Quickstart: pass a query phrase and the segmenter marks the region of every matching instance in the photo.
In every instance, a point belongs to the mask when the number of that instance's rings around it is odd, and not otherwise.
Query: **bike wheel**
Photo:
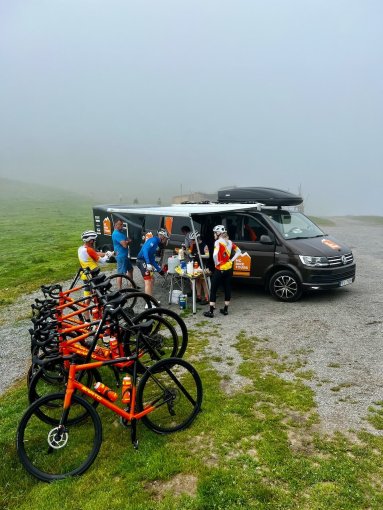
[[[68,374],[62,363],[58,362],[54,365],[57,370],[56,372],[56,378],[47,380],[45,373],[45,367],[42,367],[33,377],[30,383],[28,393],[28,399],[30,404],[36,401],[40,398],[57,392],[65,392],[67,379]],[[91,387],[97,382],[101,382],[101,376],[97,369],[93,369],[85,372],[83,382],[87,387]],[[78,413],[75,418],[71,418],[71,423],[78,423],[87,417],[87,412],[82,413]],[[89,397],[83,396],[82,399],[86,400],[92,407],[96,408],[99,403]],[[41,420],[49,420],[50,414],[44,414],[42,409],[38,411],[38,413]],[[51,407],[59,404],[53,402],[45,404],[46,407]]]
[[[131,319],[145,311],[145,309],[150,309],[154,308],[159,307],[159,302],[152,296],[144,292],[138,291],[132,288],[123,289],[119,292],[125,295],[127,299],[123,307],[123,312]]]
[[[164,434],[181,430],[187,427],[193,422],[201,408],[203,390],[201,380],[195,368],[183,359],[171,358],[159,361],[145,372],[140,381],[137,391],[137,404],[139,412],[151,407],[152,411],[142,417],[142,422],[149,428],[157,433]]]
[[[136,289],[137,285],[132,278],[131,278],[125,274],[115,273],[108,277],[108,279],[112,285],[110,292],[113,292],[117,290],[125,289],[129,288]],[[121,279],[121,287],[118,287],[118,281],[117,281],[120,277]]]
[[[188,333],[186,325],[182,318],[174,311],[164,308],[159,307],[146,310],[132,319],[133,323],[137,324],[146,320],[153,320],[153,325],[151,331],[153,335],[161,331],[162,323],[156,320],[156,316],[160,316],[173,326],[177,333],[178,337],[178,352],[176,353],[176,357],[181,358],[184,354],[186,350],[188,342]]]
[[[35,402],[27,409],[20,422],[17,430],[16,441],[17,453],[24,467],[30,474],[43,481],[48,482],[82,474],[88,469],[95,459],[99,451],[102,440],[102,428],[101,421],[97,413],[90,404],[74,394],[71,401],[76,405],[70,407],[68,419],[73,418],[72,414],[80,412],[89,416],[89,419],[78,425],[69,425],[69,420],[63,425],[58,425],[62,416],[65,393],[58,393],[45,396]],[[40,411],[44,414],[49,413],[51,417],[51,423],[42,422],[39,417]]]
[[[163,358],[167,358],[176,356],[178,351],[178,336],[174,327],[164,317],[152,315],[147,327],[142,328],[140,333],[139,356],[139,362],[136,369],[141,373],[145,371],[147,367],[153,365],[153,363]],[[136,345],[136,339],[127,328],[123,341],[124,341],[125,356],[131,356],[135,353]],[[155,328],[155,332],[153,332],[153,325],[155,320],[156,326],[161,326]],[[145,327],[145,320],[141,324]]]

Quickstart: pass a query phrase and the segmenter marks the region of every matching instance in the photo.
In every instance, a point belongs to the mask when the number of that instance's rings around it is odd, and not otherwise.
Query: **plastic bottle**
[[[109,342],[110,353],[112,358],[115,359],[120,357],[118,342],[116,338],[111,338]]]
[[[118,394],[101,382],[96,382],[94,386],[95,391],[96,391],[112,402],[116,401],[118,397]]]
[[[178,257],[180,261],[183,261],[185,257],[185,253],[183,247],[181,247],[178,252]]]
[[[186,294],[181,294],[179,297],[179,306],[180,310],[182,310],[186,309],[186,298],[187,298]]]
[[[105,346],[108,347],[110,346],[110,339],[111,339],[110,335],[105,335],[102,337],[102,341]]]
[[[98,320],[100,319],[100,315],[99,310],[97,307],[94,307],[91,311],[93,321],[94,320]]]
[[[126,404],[130,403],[131,397],[131,392],[132,384],[130,376],[124,376],[122,383],[122,400],[121,398],[122,403]]]

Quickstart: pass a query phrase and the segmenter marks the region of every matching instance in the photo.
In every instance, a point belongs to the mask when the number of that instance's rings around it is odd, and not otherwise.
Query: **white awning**
[[[174,204],[170,206],[137,207],[125,206],[111,206],[106,208],[108,212],[113,213],[145,215],[156,215],[166,217],[191,217],[195,215],[201,215],[217,213],[222,213],[234,211],[249,210],[259,210],[264,205],[260,203],[246,204],[232,203],[234,204]]]

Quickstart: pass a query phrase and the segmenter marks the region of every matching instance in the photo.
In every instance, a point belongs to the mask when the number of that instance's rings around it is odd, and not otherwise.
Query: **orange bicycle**
[[[27,409],[18,426],[16,442],[18,455],[23,465],[30,474],[43,481],[48,482],[82,474],[91,466],[98,454],[102,441],[102,426],[100,418],[95,409],[90,403],[74,392],[80,392],[89,399],[96,401],[120,416],[123,425],[130,426],[132,443],[136,449],[138,445],[136,428],[139,419],[150,429],[159,434],[165,434],[185,429],[193,422],[201,408],[203,390],[201,380],[196,370],[191,364],[180,358],[170,358],[159,360],[153,365],[146,368],[139,381],[137,371],[138,355],[96,362],[77,364],[75,354],[67,357],[70,361],[69,374],[66,391],[45,396],[36,401]],[[118,396],[115,392],[103,386],[103,394],[82,383],[80,377],[76,378],[76,374],[104,366],[133,361],[133,369],[130,384],[123,384],[122,406],[115,403]],[[134,326],[137,333],[137,353],[140,341],[142,323]]]

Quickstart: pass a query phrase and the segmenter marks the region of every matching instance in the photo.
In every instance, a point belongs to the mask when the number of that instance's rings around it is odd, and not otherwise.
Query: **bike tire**
[[[144,328],[141,331],[141,344],[139,345],[140,355],[137,365],[137,371],[142,374],[147,367],[152,365],[159,360],[163,358],[176,357],[178,350],[178,335],[174,327],[164,317],[151,315],[151,320],[155,320],[157,325],[161,325],[161,329],[156,327],[156,332],[152,333],[153,324],[149,325],[147,333]],[[135,336],[130,333],[129,329],[127,329],[123,339],[125,354],[127,356],[131,356],[135,353],[136,345],[136,341]]]
[[[144,292],[129,288],[120,290],[120,293],[125,295],[128,297],[123,307],[123,312],[131,319],[145,311],[145,309],[150,309],[154,308],[159,307],[159,302],[152,296]]]
[[[140,380],[137,390],[137,403],[138,413],[149,407],[153,407],[152,411],[142,417],[142,422],[150,429],[159,434],[166,434],[185,429],[194,421],[201,408],[203,393],[202,384],[199,374],[191,364],[182,359],[176,358],[171,358],[158,361],[154,366],[148,368]]]
[[[72,400],[77,409],[83,408],[82,414],[87,414],[88,418],[84,423],[70,425],[68,420],[61,434],[57,425],[61,418],[65,394],[61,392],[45,396],[34,402],[25,412],[17,428],[16,441],[16,447],[19,458],[25,469],[33,476],[45,482],[50,482],[82,474],[91,466],[98,454],[102,441],[102,424],[99,416],[92,406],[79,396],[73,395]],[[56,405],[45,408],[55,416],[53,425],[39,420],[39,411],[54,401]],[[68,414],[71,415],[72,406]]]
[[[65,392],[68,373],[65,369],[61,361],[60,375],[54,381],[46,379],[43,367],[34,375],[29,385],[28,396],[29,403],[32,404],[42,397],[59,392]],[[88,387],[92,387],[97,382],[102,382],[101,375],[97,369],[86,370],[85,375],[86,379],[83,383]],[[71,419],[70,424],[78,423],[87,418],[87,413],[79,413],[75,418]],[[40,409],[39,414],[39,420],[51,422],[50,413],[44,413]],[[100,404],[95,400],[83,396],[82,398],[88,402],[94,409]],[[54,366],[58,366],[57,362]],[[50,407],[47,403],[46,407]]]
[[[163,317],[169,321],[172,326],[176,329],[178,336],[178,351],[175,357],[182,358],[186,350],[188,343],[188,331],[185,323],[181,317],[175,312],[166,308],[160,307],[148,309],[143,312],[132,319],[133,323],[137,324],[146,320],[151,320],[155,315]],[[155,323],[153,326],[152,332],[155,333],[158,331],[158,327]]]

